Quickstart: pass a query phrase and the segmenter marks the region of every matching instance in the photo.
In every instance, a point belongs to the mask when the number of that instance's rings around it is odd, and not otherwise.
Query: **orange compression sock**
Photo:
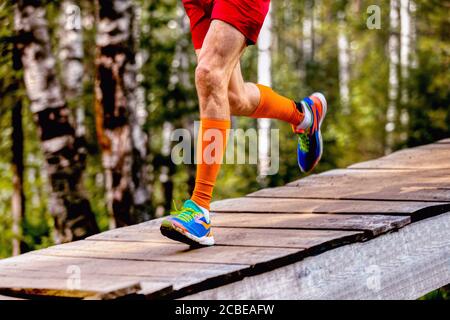
[[[297,110],[296,106],[294,101],[280,95],[275,92],[270,88],[264,85],[256,84],[256,85],[260,91],[260,100],[259,104],[255,110],[251,117],[256,118],[265,118],[278,119],[289,123],[295,126],[299,125],[302,121],[304,117],[303,113]]]
[[[191,199],[198,205],[208,210],[217,176],[219,172],[225,150],[227,139],[227,131],[230,127],[230,120],[216,120],[203,118],[205,119],[201,119],[197,144],[197,151],[196,155],[197,163],[197,168],[195,186]]]

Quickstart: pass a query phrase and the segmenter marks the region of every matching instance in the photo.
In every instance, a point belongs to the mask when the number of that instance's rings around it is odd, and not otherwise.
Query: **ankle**
[[[309,106],[305,103],[303,102],[301,102],[297,104],[297,108],[300,109],[303,114],[303,118],[302,120],[296,127],[297,130],[305,130],[309,129],[312,125],[313,118],[312,115],[312,111]]]
[[[209,209],[206,208],[202,206],[197,202],[191,198],[191,202],[192,200],[200,209],[205,217],[208,223],[210,222],[210,214]]]

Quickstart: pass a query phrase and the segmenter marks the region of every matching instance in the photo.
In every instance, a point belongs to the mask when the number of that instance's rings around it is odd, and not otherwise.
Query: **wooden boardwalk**
[[[213,247],[194,249],[162,237],[159,232],[160,219],[102,233],[81,241],[51,247],[0,261],[0,299],[8,297],[36,298],[41,297],[91,299],[133,298],[140,299],[169,298],[234,299],[363,299],[384,298],[413,299],[450,282],[450,138],[428,145],[399,151],[385,157],[306,177],[282,187],[260,190],[245,197],[214,202],[212,218],[217,245]]]

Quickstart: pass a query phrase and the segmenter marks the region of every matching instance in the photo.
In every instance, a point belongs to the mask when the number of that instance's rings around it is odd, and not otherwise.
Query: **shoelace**
[[[301,150],[302,150],[308,153],[309,149],[310,140],[307,133],[305,132],[298,134],[298,141],[300,145]]]
[[[177,216],[177,218],[185,222],[189,222],[195,218],[199,213],[193,209],[184,207],[184,206],[180,209],[177,208],[175,201],[174,202],[174,210],[169,213],[172,215]]]

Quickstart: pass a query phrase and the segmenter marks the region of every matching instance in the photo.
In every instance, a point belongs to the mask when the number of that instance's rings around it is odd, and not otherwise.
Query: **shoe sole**
[[[322,137],[321,130],[322,123],[325,118],[327,111],[327,102],[325,97],[322,93],[318,92],[311,94],[311,96],[318,98],[322,105],[322,113],[323,113],[320,121],[319,122],[319,134],[320,148],[320,152],[319,156],[309,171],[308,171],[304,173],[308,173],[312,171],[317,165],[321,159],[323,152],[323,141]]]
[[[200,238],[188,233],[186,233],[181,229],[171,223],[168,225],[161,224],[160,231],[162,235],[173,240],[187,244],[192,247],[207,246],[211,246],[215,244],[214,237],[212,236],[205,236]]]

